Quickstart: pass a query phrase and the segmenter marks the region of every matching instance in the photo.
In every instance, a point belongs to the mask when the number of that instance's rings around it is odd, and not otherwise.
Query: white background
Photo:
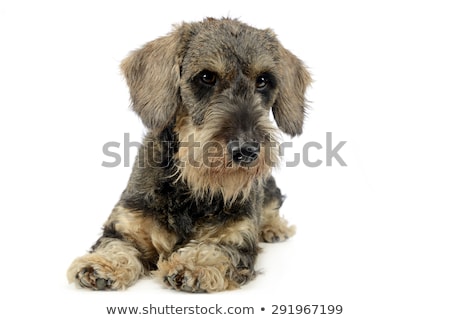
[[[449,10],[444,1],[296,1],[189,1],[4,1],[0,2],[0,152],[1,220],[0,313],[4,319],[48,318],[53,319],[112,319],[106,313],[106,306],[194,305],[252,306],[258,314],[247,318],[273,317],[271,304],[341,304],[345,310],[341,316],[307,316],[313,319],[450,319],[449,152],[449,77],[450,73]],[[200,20],[207,16],[238,18],[256,27],[274,29],[282,43],[308,65],[315,81],[308,93],[311,106],[302,137],[294,140],[295,152],[301,152],[304,143],[314,140],[324,145],[326,132],[333,132],[333,143],[348,141],[340,153],[348,165],[310,168],[302,164],[293,168],[281,167],[275,174],[287,198],[282,212],[287,219],[297,225],[297,235],[284,244],[265,245],[257,266],[263,273],[256,280],[239,290],[211,295],[191,295],[166,289],[154,280],[143,280],[125,292],[89,292],[67,284],[65,273],[73,258],[85,253],[100,235],[100,228],[124,188],[130,173],[130,167],[104,168],[101,161],[111,161],[101,151],[107,141],[123,142],[123,134],[129,132],[132,140],[139,141],[144,130],[141,122],[129,109],[128,89],[119,72],[119,64],[129,51],[169,31],[174,22]],[[128,318],[179,318],[183,316],[134,315]],[[323,150],[311,152],[311,160],[326,158]],[[279,316],[283,318],[300,318],[293,315]]]

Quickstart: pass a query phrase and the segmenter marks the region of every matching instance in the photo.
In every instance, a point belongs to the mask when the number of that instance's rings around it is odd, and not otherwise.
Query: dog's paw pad
[[[270,230],[266,230],[263,232],[261,232],[261,237],[262,241],[266,242],[271,243],[279,242],[287,239],[287,237],[280,238],[280,236]]]
[[[266,227],[262,229],[260,233],[260,237],[261,241],[271,243],[281,242],[286,240],[293,236],[295,233],[295,226],[280,225],[275,227],[271,226]]]
[[[196,279],[189,276],[187,272],[177,272],[164,278],[164,282],[170,287],[174,288],[174,289],[192,293],[203,293],[207,291],[200,288],[200,282]]]
[[[112,281],[109,279],[97,278],[96,281],[96,286],[98,290],[102,290],[109,289],[111,287]]]
[[[78,280],[78,284],[82,287],[97,290],[106,290],[111,289],[113,282],[111,279],[106,279],[99,276],[95,270],[91,267],[87,267],[80,270],[76,275],[76,279]]]

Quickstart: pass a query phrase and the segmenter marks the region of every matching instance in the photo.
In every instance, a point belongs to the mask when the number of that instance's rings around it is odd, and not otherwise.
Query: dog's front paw
[[[160,262],[158,271],[162,276],[164,282],[167,286],[177,290],[194,293],[214,292],[226,290],[231,288],[229,281],[226,277],[225,272],[220,267],[210,266],[202,266],[189,264],[175,263],[172,259],[168,261]]]
[[[95,290],[101,290],[116,289],[117,287],[116,281],[113,270],[111,267],[111,263],[105,259],[100,259],[96,254],[91,254],[75,259],[69,269],[68,268],[67,276],[69,283],[75,282],[79,287],[92,289]]]
[[[104,278],[100,276],[96,270],[92,267],[83,267],[77,274],[76,272],[75,278],[81,288],[82,287],[97,290],[106,290],[111,288],[114,282],[111,278]]]
[[[143,272],[141,263],[134,256],[123,254],[112,255],[111,257],[95,253],[91,253],[74,260],[67,272],[67,276],[69,283],[75,282],[79,287],[97,290],[111,290],[124,289],[135,283]]]
[[[173,273],[164,277],[164,281],[166,285],[175,289],[187,292],[198,293],[203,293],[208,291],[204,288],[206,283],[205,281],[200,279],[199,275],[197,275],[193,272],[188,270],[181,270]]]
[[[260,231],[260,239],[261,241],[270,243],[284,241],[291,237],[295,234],[296,229],[294,225],[289,226],[285,220],[280,219],[274,223],[270,224],[262,227]]]
[[[183,248],[173,254],[166,260],[161,259],[158,263],[158,270],[154,272],[154,275],[162,279],[166,285],[177,290],[196,293],[203,292],[214,292],[227,290],[239,287],[239,285],[232,276],[234,268],[232,267],[230,259],[226,256],[214,245],[209,245],[204,244],[200,245],[195,245]]]

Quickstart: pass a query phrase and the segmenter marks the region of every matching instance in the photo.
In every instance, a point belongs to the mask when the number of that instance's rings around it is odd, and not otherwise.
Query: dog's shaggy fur
[[[302,62],[280,45],[272,30],[259,30],[235,20],[209,18],[197,23],[182,23],[168,35],[148,43],[142,48],[133,52],[122,62],[121,67],[130,89],[132,107],[149,130],[138,153],[128,185],[104,226],[102,235],[88,254],[74,260],[67,273],[69,281],[91,289],[124,289],[136,282],[140,277],[151,273],[170,287],[190,292],[212,292],[236,288],[255,277],[255,261],[259,250],[258,241],[272,242],[285,240],[296,232],[278,213],[283,199],[270,170],[277,162],[277,137],[278,129],[292,136],[301,134],[305,107],[305,91],[311,80]],[[268,118],[271,109],[278,128]]]

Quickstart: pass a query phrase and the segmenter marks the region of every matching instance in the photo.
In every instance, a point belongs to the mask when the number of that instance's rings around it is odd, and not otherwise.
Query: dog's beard
[[[273,141],[268,142],[261,142],[259,158],[249,164],[241,164],[233,161],[227,153],[227,146],[225,142],[209,140],[210,136],[209,131],[189,125],[178,127],[179,143],[179,150],[176,155],[177,175],[177,179],[186,182],[193,196],[199,199],[212,198],[218,195],[222,196],[225,203],[231,203],[240,200],[244,200],[250,195],[252,188],[256,185],[260,184],[270,175],[272,167],[276,166],[279,162],[277,143]],[[180,122],[190,121],[185,119]]]

